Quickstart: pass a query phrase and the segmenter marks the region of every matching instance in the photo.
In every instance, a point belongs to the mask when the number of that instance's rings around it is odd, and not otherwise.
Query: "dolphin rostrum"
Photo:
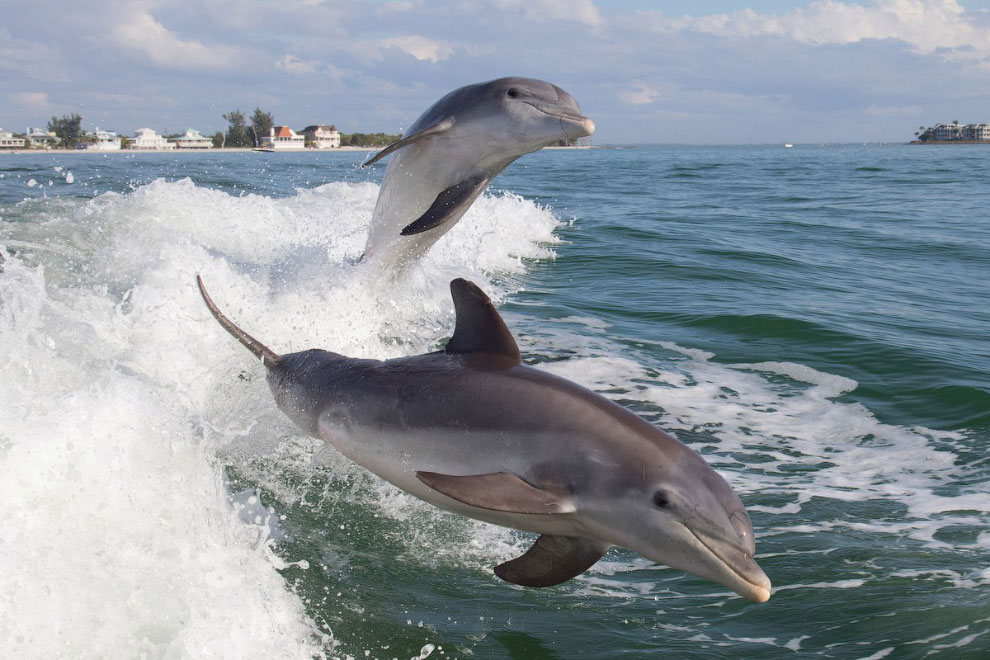
[[[592,120],[583,116],[575,99],[567,92],[548,82],[520,77],[510,77],[460,87],[438,100],[411,125],[403,138],[382,150],[362,165],[367,166],[394,152],[386,170],[374,212],[364,258],[383,257],[383,262],[398,268],[424,253],[458,221],[490,182],[517,158],[560,140],[570,140],[591,135],[595,128]]]
[[[612,545],[627,547],[649,559],[718,582],[755,603],[770,599],[770,581],[754,560],[754,533],[744,506],[728,484],[690,448],[619,405],[572,382],[522,364],[517,343],[486,295],[474,284],[459,278],[450,283],[456,314],[455,331],[443,351],[385,361],[353,359],[317,348],[279,356],[231,323],[215,306],[198,277],[200,291],[209,309],[222,326],[266,364],[268,382],[279,408],[307,433],[324,440],[355,462],[421,500],[468,517],[541,535],[526,553],[494,568],[500,578],[523,586],[544,587],[570,580],[595,564]]]

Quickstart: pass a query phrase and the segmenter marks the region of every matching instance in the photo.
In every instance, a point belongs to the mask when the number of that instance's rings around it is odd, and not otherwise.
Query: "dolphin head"
[[[626,465],[621,472],[621,483],[600,483],[600,489],[612,493],[611,498],[602,496],[602,492],[592,494],[588,516],[592,520],[595,533],[617,545],[628,547],[648,559],[720,583],[753,602],[763,603],[770,598],[770,581],[754,560],[755,546],[752,524],[740,500],[723,478],[692,450],[668,437],[671,442],[680,446],[672,453],[670,447],[650,447],[640,457],[636,466]],[[628,479],[630,473],[642,476],[633,480]]]
[[[481,84],[479,100],[484,100],[466,113],[464,119],[472,123],[484,122],[489,132],[497,133],[496,137],[523,153],[536,150],[559,140],[572,140],[593,134],[595,126],[592,120],[582,115],[579,105],[572,95],[557,86],[542,80],[518,77],[507,77]]]
[[[507,77],[487,83],[489,93],[509,119],[516,140],[530,142],[542,146],[561,139],[576,139],[594,134],[595,122],[581,114],[580,107],[572,95],[553,84],[540,80],[517,77]]]
[[[581,114],[581,110],[573,96],[557,86],[542,80],[518,77],[509,77],[465,86],[451,92],[439,100],[418,118],[407,132],[407,136],[434,134],[440,128],[450,137],[468,138],[473,143],[477,142],[482,153],[491,152],[493,171],[502,168],[514,159],[560,140],[571,140],[593,134],[595,127],[594,122]]]

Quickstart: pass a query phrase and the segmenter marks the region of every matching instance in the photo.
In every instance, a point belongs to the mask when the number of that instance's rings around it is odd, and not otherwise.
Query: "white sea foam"
[[[512,195],[484,196],[403,282],[388,287],[356,263],[378,189],[372,184],[329,184],[279,200],[249,194],[238,198],[185,181],[152,183],[127,195],[105,194],[86,202],[45,200],[46,217],[7,242],[18,256],[3,255],[0,277],[0,337],[9,357],[0,388],[0,491],[9,522],[0,532],[0,636],[15,657],[196,656],[309,657],[334,643],[321,635],[275,568],[305,567],[298,557],[273,556],[270,543],[282,533],[277,519],[247,493],[227,494],[222,468],[232,462],[285,503],[294,503],[303,493],[262,470],[252,474],[250,457],[270,456],[279,472],[311,473],[319,444],[303,438],[275,409],[263,381],[263,369],[217,326],[201,303],[192,280],[199,271],[220,306],[248,331],[281,352],[322,345],[355,356],[385,357],[426,351],[451,330],[452,308],[446,286],[455,275],[477,280],[497,301],[512,293],[527,258],[550,258],[556,220],[549,211]],[[851,380],[790,363],[718,364],[711,353],[664,343],[674,357],[660,366],[609,340],[606,324],[574,316],[534,326],[522,317],[509,317],[525,351],[537,354],[569,349],[576,357],[540,366],[615,397],[656,409],[664,428],[684,432],[744,496],[755,491],[780,495],[780,504],[751,509],[770,516],[791,517],[816,496],[857,502],[865,497],[902,503],[909,513],[893,521],[818,520],[802,526],[783,523],[756,530],[760,536],[847,528],[913,537],[938,548],[937,532],[956,523],[986,528],[990,504],[986,483],[948,497],[939,487],[958,473],[953,453],[942,448],[963,439],[957,434],[885,425],[862,405],[835,400],[856,387]],[[453,563],[482,571],[525,550],[529,538],[503,529],[457,519],[457,538],[441,543],[419,523],[451,519],[334,455],[327,457],[332,473],[354,478],[354,489],[333,496],[362,499],[410,532],[402,541],[411,561]],[[574,584],[572,596],[673,597],[680,575],[621,552],[611,555]],[[967,588],[987,586],[987,575],[932,571],[901,576]],[[849,579],[793,585],[793,589],[851,589],[874,580],[857,574]],[[645,583],[622,580],[631,571],[653,571]],[[987,547],[986,532],[974,544]]]
[[[774,506],[756,506],[751,510],[774,515],[793,515],[815,496],[853,502],[871,499],[901,503],[908,512],[892,521],[822,520],[803,526],[807,532],[840,527],[912,537],[932,547],[950,547],[935,537],[942,529],[960,524],[985,528],[990,518],[990,484],[980,482],[947,494],[943,486],[965,475],[955,452],[946,449],[966,439],[959,433],[884,424],[864,405],[834,400],[856,389],[853,380],[792,363],[724,364],[713,361],[713,355],[665,343],[664,348],[687,358],[671,362],[666,369],[652,369],[648,360],[638,361],[604,337],[572,337],[563,329],[541,335],[542,344],[575,350],[579,355],[541,367],[618,399],[649,404],[661,414],[659,425],[667,430],[686,433],[690,442],[705,453],[740,493],[776,494],[788,501]],[[791,525],[757,531],[761,536],[797,530]],[[986,539],[980,536],[967,548],[985,547]],[[746,463],[745,456],[760,455],[760,462]],[[699,445],[698,436],[708,440]]]
[[[250,498],[225,492],[224,461],[284,444],[297,447],[299,455],[315,450],[280,418],[263,384],[263,370],[210,319],[195,288],[194,275],[201,272],[215,298],[232,318],[280,352],[322,345],[350,354],[383,357],[426,350],[451,331],[453,310],[445,287],[452,276],[471,277],[499,299],[513,290],[511,274],[523,272],[525,258],[548,258],[557,221],[549,211],[512,195],[483,197],[407,279],[389,287],[354,263],[361,251],[378,188],[370,184],[328,184],[281,200],[251,195],[235,197],[184,181],[151,183],[125,196],[107,193],[88,201],[47,200],[38,222],[4,228],[18,254],[0,253],[0,338],[7,358],[0,389],[0,497],[8,521],[0,530],[0,636],[10,657],[312,657],[333,646],[333,640],[313,623],[275,568],[308,566],[293,557],[273,557],[270,542],[280,533],[277,518]],[[517,537],[481,525],[470,530],[480,554],[513,554]],[[400,495],[389,486],[373,481],[386,513]]]

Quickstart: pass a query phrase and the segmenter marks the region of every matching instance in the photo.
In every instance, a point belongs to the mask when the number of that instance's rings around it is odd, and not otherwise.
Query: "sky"
[[[221,115],[237,108],[249,115],[257,106],[297,130],[310,124],[333,123],[343,132],[401,132],[437,98],[462,85],[513,74],[547,80],[569,91],[598,126],[595,144],[668,143],[720,144],[908,141],[919,128],[939,122],[990,123],[990,0],[443,0],[0,0],[0,126],[15,132],[46,124],[52,116],[79,112],[85,129],[103,128],[129,135],[146,126],[166,134],[193,127],[208,135],[227,126]]]

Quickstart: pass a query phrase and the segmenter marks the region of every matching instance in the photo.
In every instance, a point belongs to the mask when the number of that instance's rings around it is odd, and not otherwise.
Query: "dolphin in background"
[[[220,312],[197,277],[201,295],[217,321],[265,364],[271,391],[279,408],[307,434],[324,440],[347,457],[401,489],[438,507],[475,519],[540,535],[528,552],[495,568],[498,577],[523,586],[544,587],[567,581],[593,566],[612,545],[627,547],[649,559],[720,583],[751,601],[764,602],[770,598],[770,581],[754,560],[755,546],[752,525],[742,503],[727,483],[695,451],[619,405],[568,380],[523,365],[517,344],[487,296],[477,286],[461,278],[450,282],[456,315],[455,331],[443,351],[385,361],[354,359],[317,348],[280,356],[238,328]]]
[[[474,201],[495,177],[517,158],[560,140],[570,140],[591,135],[595,131],[594,121],[582,115],[578,104],[569,93],[548,82],[528,78],[508,77],[458,88],[438,100],[411,125],[403,138],[382,150],[364,163],[363,168],[390,154],[394,154],[388,165],[380,189],[363,258],[376,260],[398,269],[422,255],[461,218]]]

